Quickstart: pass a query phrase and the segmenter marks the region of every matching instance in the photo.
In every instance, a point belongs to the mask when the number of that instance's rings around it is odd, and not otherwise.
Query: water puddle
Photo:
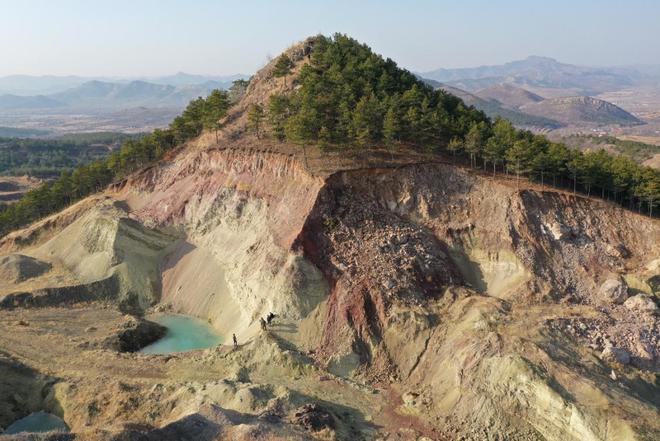
[[[52,414],[42,411],[38,411],[12,423],[2,434],[3,435],[17,434],[23,432],[27,432],[31,433],[56,431],[57,432],[69,432],[69,429],[65,422],[60,418]]]
[[[143,348],[140,352],[150,354],[165,354],[214,347],[221,343],[223,339],[209,324],[202,320],[194,317],[177,314],[163,314],[147,318],[150,320],[158,323],[167,328],[167,334],[159,340]]]

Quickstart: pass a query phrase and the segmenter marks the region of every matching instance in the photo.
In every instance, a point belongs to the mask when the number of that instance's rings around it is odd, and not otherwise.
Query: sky
[[[534,55],[549,56],[568,63],[592,66],[646,64],[660,64],[660,0],[404,0],[272,1],[258,0],[0,0],[0,76],[18,74],[41,75],[120,76],[153,76],[184,72],[210,75],[251,74],[285,48],[309,35],[343,32],[369,45],[376,51],[413,71],[423,72],[442,67],[448,68],[498,64]]]

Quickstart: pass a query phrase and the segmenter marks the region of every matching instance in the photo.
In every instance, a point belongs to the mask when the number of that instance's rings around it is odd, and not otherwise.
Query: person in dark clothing
[[[262,318],[260,318],[260,325],[262,330],[265,331],[267,330],[267,325],[266,321]]]
[[[272,320],[276,317],[276,314],[275,314],[271,312],[267,315],[267,319],[266,320],[268,325],[270,325]]]
[[[232,336],[233,340],[233,344],[235,350],[236,349],[238,348],[238,343],[237,338],[235,334],[235,332]]]

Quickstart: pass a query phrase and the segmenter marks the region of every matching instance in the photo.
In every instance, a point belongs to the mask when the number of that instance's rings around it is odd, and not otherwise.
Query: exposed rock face
[[[166,333],[167,329],[157,323],[142,319],[130,318],[122,326],[115,335],[109,338],[104,342],[103,346],[116,351],[123,352],[135,352],[163,337]]]
[[[570,379],[566,369],[590,373],[594,368],[575,359],[569,369],[556,360],[556,348],[572,344],[562,340],[543,341],[545,321],[556,316],[557,300],[586,305],[605,302],[605,308],[618,308],[628,289],[618,279],[603,284],[598,275],[623,272],[643,271],[655,252],[648,237],[658,236],[657,225],[629,214],[596,212],[589,202],[568,195],[516,190],[444,164],[413,164],[396,169],[379,168],[338,171],[323,178],[310,175],[295,158],[279,153],[234,149],[210,149],[183,153],[167,167],[153,168],[135,176],[114,191],[129,207],[108,203],[73,220],[37,249],[60,256],[68,269],[90,285],[113,279],[115,297],[101,297],[140,310],[160,299],[174,310],[210,319],[220,331],[236,333],[242,343],[258,333],[258,318],[271,311],[298,327],[297,345],[306,350],[313,349],[316,360],[334,374],[374,381],[395,381],[418,395],[401,409],[425,421],[443,420],[460,432],[496,420],[491,433],[530,434],[530,439],[601,439],[608,425],[625,434],[632,430],[628,412],[615,420],[603,419],[598,410],[589,407],[590,395],[605,393],[594,388],[566,402],[564,394],[576,381],[583,385],[601,382],[601,373]],[[655,365],[656,341],[640,335],[639,344],[617,336],[621,329],[613,327],[609,339],[615,349],[606,350],[602,358],[624,364],[626,350],[630,364],[647,368]],[[95,297],[30,293],[5,297],[4,303],[13,307],[58,305],[77,297],[93,301]],[[650,409],[617,389],[606,391],[647,420]],[[130,436],[163,436],[162,428],[134,431]],[[472,411],[485,396],[490,404],[480,412]],[[138,345],[123,348],[117,336],[113,349],[134,350]],[[625,257],[610,250],[623,247],[630,252]],[[527,313],[516,317],[517,304]],[[607,347],[603,338],[599,354]],[[530,348],[521,341],[535,341]],[[519,402],[529,403],[521,412]]]
[[[67,280],[34,277],[29,288],[7,292],[0,297],[0,319],[13,333],[0,333],[0,349],[61,379],[45,392],[49,405],[61,407],[66,423],[84,439],[150,440],[285,439],[436,439],[584,441],[658,438],[657,387],[650,379],[658,372],[660,348],[658,318],[646,297],[627,298],[627,286],[643,291],[657,274],[659,223],[607,204],[555,191],[536,191],[413,154],[394,166],[387,160],[344,161],[347,152],[301,155],[299,147],[245,137],[245,109],[293,86],[269,75],[270,66],[254,77],[243,100],[233,109],[218,145],[207,132],[160,163],[140,171],[105,192],[0,241],[0,250],[16,254],[24,250],[57,269]],[[238,335],[239,347],[157,356],[129,352],[163,331],[143,321],[125,318],[117,310],[142,313],[159,302],[170,310],[208,319],[221,333]],[[299,70],[307,53],[304,45],[290,50]],[[262,330],[258,319],[272,311],[276,321]],[[603,276],[621,273],[625,282]]]
[[[607,304],[622,304],[628,297],[628,288],[625,282],[620,279],[608,279],[599,287],[598,294],[601,301]]]

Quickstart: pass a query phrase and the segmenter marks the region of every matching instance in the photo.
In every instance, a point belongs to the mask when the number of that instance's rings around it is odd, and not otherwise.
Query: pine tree
[[[286,88],[286,77],[290,72],[293,65],[292,61],[286,54],[282,54],[278,59],[274,67],[273,74],[276,77],[284,77],[284,83]]]
[[[328,148],[332,140],[330,131],[326,126],[322,126],[319,132],[318,138],[319,146],[322,150],[324,150]]]
[[[519,185],[520,175],[525,173],[529,170],[531,161],[530,154],[531,150],[530,143],[527,139],[522,139],[515,142],[511,148],[507,150],[506,154],[507,166],[510,169],[515,172],[517,180],[516,180],[518,187]]]
[[[466,151],[470,156],[471,167],[476,166],[476,157],[481,154],[482,151],[487,138],[487,132],[486,134],[487,127],[485,123],[480,122],[478,123],[473,123],[470,128],[467,134],[466,134],[464,147]]]
[[[456,154],[461,152],[464,151],[464,145],[463,141],[459,138],[457,137],[453,137],[450,141],[447,147],[448,151],[452,152],[452,156],[456,157]]]
[[[366,146],[371,142],[376,141],[380,138],[381,132],[382,114],[381,116],[380,104],[377,99],[373,94],[369,94],[362,97],[357,104],[353,113],[352,130],[359,145]]]
[[[258,139],[261,137],[261,132],[262,122],[265,116],[265,113],[262,105],[258,104],[252,104],[248,112],[248,126],[251,131],[254,132]]]
[[[393,145],[399,138],[401,131],[401,120],[399,115],[394,105],[390,105],[385,115],[383,122],[383,136],[385,143],[389,146]]]
[[[289,103],[287,97],[283,95],[272,95],[269,100],[268,119],[275,137],[281,142],[286,138],[284,126],[287,116]]]
[[[205,128],[214,130],[215,133],[216,143],[218,143],[218,131],[221,127],[221,121],[227,114],[227,112],[231,105],[228,92],[222,91],[216,89],[212,91],[205,101],[204,115],[203,122]]]
[[[239,101],[245,94],[250,81],[242,79],[239,79],[232,82],[232,86],[229,88],[228,95],[230,102],[233,104]]]
[[[493,165],[493,176],[495,176],[497,164],[505,162],[504,161],[507,149],[507,145],[500,142],[496,136],[491,136],[487,141],[484,147],[483,154],[484,158]]]

